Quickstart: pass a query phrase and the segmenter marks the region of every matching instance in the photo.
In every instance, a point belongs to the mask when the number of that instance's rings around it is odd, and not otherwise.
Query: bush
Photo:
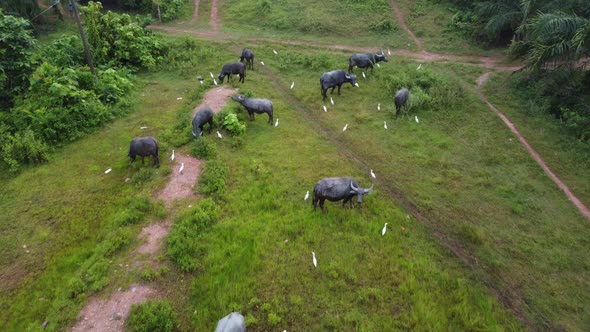
[[[78,36],[74,35],[70,35],[68,36],[63,36],[53,41],[49,44],[40,49],[40,51],[36,54],[37,62],[40,63],[47,62],[58,67],[76,67],[84,65],[85,61],[82,42]]]
[[[215,157],[217,153],[217,146],[211,143],[209,139],[205,137],[200,137],[199,139],[195,140],[191,147],[191,154],[195,157],[201,159],[211,159]]]
[[[18,132],[13,135],[7,132],[6,126],[3,126],[4,130],[0,126],[0,158],[8,166],[10,171],[14,172],[18,171],[22,163],[40,163],[48,161],[48,146],[35,137],[33,130],[26,130],[21,133]]]
[[[215,204],[211,199],[204,199],[196,206],[175,220],[174,225],[168,237],[168,244],[167,253],[176,264],[178,264],[182,271],[193,271],[198,268],[199,259],[202,254],[199,242],[205,231],[211,227],[219,219],[219,210]]]
[[[224,128],[233,135],[240,135],[245,132],[246,128],[246,126],[244,123],[240,123],[239,119],[235,113],[229,113],[223,118],[222,127]]]
[[[129,198],[125,200],[124,205],[123,203],[124,208],[120,210],[116,213],[114,217],[114,221],[115,225],[123,226],[137,223],[142,220],[146,213],[152,210],[153,206],[149,198],[150,197],[143,197]]]
[[[226,186],[225,179],[228,171],[226,166],[223,165],[222,162],[215,160],[211,160],[206,162],[204,166],[204,170],[200,177],[198,188],[199,192],[206,195],[220,195],[224,193]]]
[[[173,331],[178,324],[176,314],[172,306],[169,301],[161,300],[156,301],[150,301],[132,306],[129,317],[126,323],[126,330],[131,332],[140,331],[153,331],[164,332]]]

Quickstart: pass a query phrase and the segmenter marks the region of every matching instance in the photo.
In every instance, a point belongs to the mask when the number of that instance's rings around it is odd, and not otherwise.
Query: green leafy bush
[[[208,137],[200,137],[199,139],[195,140],[191,147],[191,153],[194,157],[202,159],[211,159],[215,157],[217,153],[217,146],[210,141]]]
[[[194,271],[199,265],[199,259],[202,254],[200,243],[200,239],[205,231],[211,227],[219,219],[219,209],[212,199],[204,199],[197,205],[175,220],[174,225],[168,237],[168,244],[167,253],[176,264],[184,271]]]
[[[82,42],[77,35],[66,35],[68,36],[63,36],[42,47],[36,55],[37,61],[39,63],[47,62],[58,67],[77,67],[85,64],[85,61]]]
[[[240,135],[245,132],[246,128],[245,124],[240,122],[236,114],[234,113],[228,113],[223,119],[222,123],[222,127],[226,129],[228,131],[233,135]]]
[[[146,213],[150,212],[153,206],[149,198],[144,196],[139,196],[141,197],[129,198],[124,202],[124,208],[120,210],[115,214],[114,219],[116,225],[125,226],[125,225],[134,224],[142,220]]]
[[[20,167],[21,163],[39,163],[46,162],[48,157],[47,155],[48,149],[47,145],[35,137],[34,131],[28,129],[22,132],[18,132],[13,135],[9,133],[6,126],[2,126],[0,129],[0,158],[9,168],[10,172],[16,172]]]
[[[176,314],[170,302],[163,300],[156,301],[150,301],[140,304],[132,305],[129,317],[126,323],[126,330],[132,332],[156,331],[161,332],[168,332],[174,330],[178,323]]]
[[[215,160],[211,160],[206,162],[204,166],[204,170],[200,177],[198,188],[199,192],[206,195],[220,195],[224,193],[226,186],[225,180],[228,171],[226,166],[222,162]]]

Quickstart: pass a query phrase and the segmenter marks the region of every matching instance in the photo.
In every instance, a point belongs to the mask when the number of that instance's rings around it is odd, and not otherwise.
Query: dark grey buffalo
[[[408,89],[404,88],[396,92],[394,99],[394,100],[396,107],[396,116],[400,115],[401,107],[407,108],[407,102],[409,98],[410,93]]]
[[[152,137],[149,136],[145,137],[136,137],[131,141],[129,150],[127,155],[131,158],[131,162],[135,162],[136,156],[142,156],[142,164],[143,164],[145,156],[153,156],[154,162],[154,167],[159,167],[158,148],[159,150],[158,142]]]
[[[245,74],[245,66],[243,63],[239,62],[234,62],[232,63],[228,63],[223,66],[220,74],[218,78],[223,84],[224,77],[227,76],[228,78],[228,83],[231,79],[231,75],[234,74],[238,74],[239,76],[239,82],[244,82]]]
[[[215,332],[246,332],[246,326],[244,317],[240,313],[236,312],[233,312],[219,320],[216,327]]]
[[[368,194],[373,190],[373,185],[369,188],[361,188],[353,178],[349,177],[335,177],[333,178],[324,178],[316,183],[313,190],[313,197],[312,202],[315,210],[319,200],[319,205],[323,212],[326,212],[324,205],[325,200],[334,201],[344,200],[342,206],[345,206],[346,202],[350,202],[351,209],[353,206],[352,198],[357,195],[357,203],[362,203],[362,196]]]
[[[214,114],[212,110],[209,106],[204,106],[198,110],[194,117],[192,121],[193,129],[192,133],[194,137],[199,138],[202,134],[204,125],[208,123],[209,125],[209,132],[211,132],[213,124],[213,118]]]
[[[240,57],[240,62],[242,62],[243,63],[245,59],[246,61],[246,68],[249,69],[253,70],[254,56],[254,54],[252,50],[248,48],[244,48]]]
[[[335,70],[333,71],[323,73],[320,79],[321,91],[324,101],[326,97],[326,93],[329,88],[332,88],[331,92],[332,94],[336,86],[338,88],[338,95],[340,95],[340,91],[341,87],[344,83],[349,83],[353,86],[359,87],[356,81],[356,75],[351,75],[342,70]]]
[[[250,121],[255,119],[254,113],[260,114],[267,113],[269,118],[268,123],[272,125],[273,117],[273,105],[271,101],[267,99],[247,98],[242,95],[237,96],[232,96],[231,98],[239,103],[246,108],[247,112],[248,110]]]
[[[385,62],[389,62],[383,53],[379,54],[371,53],[360,53],[358,54],[353,54],[349,59],[349,65],[348,72],[351,73],[354,67],[363,68],[370,68],[373,73],[373,65],[381,61]]]

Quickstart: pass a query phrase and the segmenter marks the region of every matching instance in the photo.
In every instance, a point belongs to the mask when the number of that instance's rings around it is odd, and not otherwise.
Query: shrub
[[[9,168],[10,172],[17,172],[22,163],[39,163],[46,162],[48,157],[47,155],[48,149],[47,145],[35,137],[33,130],[26,130],[21,133],[18,132],[13,135],[7,132],[6,126],[2,126],[0,129],[0,158]]]
[[[244,123],[240,123],[239,119],[235,113],[229,113],[223,118],[222,127],[224,128],[228,131],[233,135],[240,135],[245,132],[246,128],[246,126]]]
[[[222,162],[215,160],[211,160],[206,162],[204,166],[204,170],[200,177],[198,188],[199,192],[206,195],[220,195],[224,193],[226,186],[225,179],[228,171],[226,166],[222,164]]]
[[[37,61],[40,63],[47,62],[58,67],[77,67],[83,65],[85,62],[82,43],[79,37],[75,35],[71,35],[67,36],[63,36],[57,39],[40,49],[40,50],[36,55]]]
[[[217,146],[210,142],[209,138],[203,137],[198,138],[200,139],[195,140],[191,147],[191,153],[194,157],[202,159],[211,159],[215,157],[217,153]]]
[[[131,332],[140,331],[153,331],[166,332],[174,330],[176,325],[178,324],[176,314],[172,306],[169,301],[161,300],[156,301],[150,301],[132,306],[129,317],[126,323],[126,329]]]
[[[114,217],[114,221],[116,225],[123,226],[136,223],[142,220],[146,213],[147,213],[151,210],[153,205],[148,197],[142,196],[144,197],[129,198],[125,200],[124,205],[123,203],[124,208],[120,210],[116,213]]]

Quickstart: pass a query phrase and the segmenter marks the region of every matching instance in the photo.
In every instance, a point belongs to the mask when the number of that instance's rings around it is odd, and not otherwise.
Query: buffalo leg
[[[320,201],[320,207],[324,213],[327,213],[327,209],[324,206],[325,198],[321,198]]]
[[[338,85],[338,94],[340,97],[340,92],[342,84]]]
[[[333,88],[332,86],[331,94],[333,94],[334,90],[336,87],[335,85]]]

